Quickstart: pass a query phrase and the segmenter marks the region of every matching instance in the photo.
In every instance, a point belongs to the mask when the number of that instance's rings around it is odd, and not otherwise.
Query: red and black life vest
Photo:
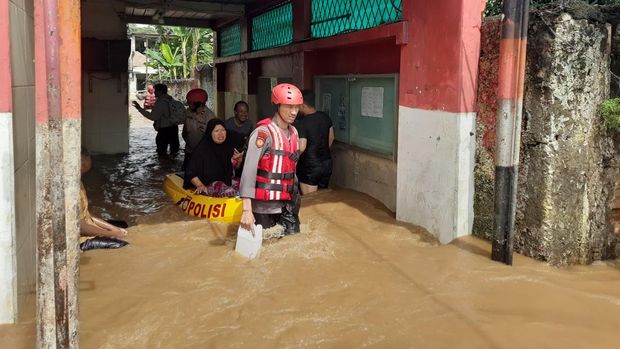
[[[270,148],[266,150],[258,163],[257,171],[255,199],[267,201],[272,200],[290,200],[295,186],[294,180],[296,167],[299,156],[299,146],[297,130],[293,126],[289,126],[290,136],[288,140],[285,133],[275,122],[270,119],[264,119],[257,124],[258,127],[264,126],[268,131],[272,141]]]

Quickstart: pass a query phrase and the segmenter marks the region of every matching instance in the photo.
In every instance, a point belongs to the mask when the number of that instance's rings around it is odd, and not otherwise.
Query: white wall
[[[83,72],[82,81],[82,144],[94,153],[124,153],[129,151],[128,129],[129,125],[128,112],[128,73],[114,75],[107,73],[94,73],[90,76]],[[82,0],[82,37],[109,40],[127,39],[126,26],[119,18],[112,7],[113,2],[105,0]]]
[[[15,246],[15,208],[14,165],[12,113],[4,113],[0,112],[0,324],[5,323],[13,323],[16,321],[17,309],[17,284]]]
[[[455,113],[415,109],[401,106],[399,114],[398,174],[397,181],[397,202],[396,215],[398,220],[409,222],[422,226],[439,239],[441,243],[448,243],[457,237],[470,234],[473,223],[473,212],[475,137],[475,113]]]
[[[12,125],[1,125],[0,130],[4,130],[4,134],[0,135],[2,142],[12,138],[14,179],[14,188],[15,238],[13,248],[15,259],[14,282],[17,292],[17,311],[20,318],[31,317],[35,314],[24,314],[25,304],[33,301],[36,281],[36,243],[35,188],[35,137],[34,106],[34,18],[33,1],[23,0],[9,0],[10,18],[11,56],[13,111]],[[7,133],[12,126],[12,135]],[[3,150],[10,145],[2,145]],[[1,274],[7,270],[0,270]],[[2,164],[4,170],[4,160]]]

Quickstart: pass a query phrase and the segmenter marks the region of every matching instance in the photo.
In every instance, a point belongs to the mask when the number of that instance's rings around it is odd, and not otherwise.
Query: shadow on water
[[[183,142],[181,138],[181,149],[176,155],[158,156],[156,152],[155,139],[156,133],[152,127],[130,127],[129,132],[129,154],[97,155],[92,156],[93,168],[83,178],[89,197],[90,209],[92,213],[107,219],[122,219],[132,224],[136,223],[136,219],[141,216],[154,214],[161,211],[165,207],[171,205],[168,197],[162,189],[162,184],[166,174],[177,171],[181,168],[183,160]]]

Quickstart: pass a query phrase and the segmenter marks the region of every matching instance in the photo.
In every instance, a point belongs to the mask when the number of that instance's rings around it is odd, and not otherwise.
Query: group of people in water
[[[178,103],[167,92],[167,85],[157,84],[152,87],[153,96],[147,94],[143,108],[138,102],[132,103],[140,113],[154,122],[154,127],[157,131],[156,142],[158,154],[165,155],[169,146],[171,154],[179,151],[178,125],[183,124],[182,136],[185,141],[185,158],[183,164],[184,189],[191,189],[194,193],[217,197],[240,197],[244,205],[240,225],[252,231],[256,223],[268,228],[278,225],[282,227],[284,235],[300,232],[299,212],[302,194],[306,194],[328,186],[332,170],[331,146],[335,137],[330,117],[314,107],[314,95],[311,90],[303,92],[294,85],[283,83],[272,88],[271,101],[276,107],[275,114],[264,118],[255,125],[249,118],[249,105],[244,100],[234,104],[234,116],[226,120],[219,118],[207,107],[208,95],[204,89],[193,89],[186,94],[187,107],[180,117]],[[82,186],[82,235],[87,235],[82,244],[94,238],[111,243],[109,248],[122,247],[126,242],[120,239],[127,233],[124,228],[115,226],[100,219],[95,220],[88,213],[86,196]],[[82,151],[83,174],[90,168],[90,158],[87,152]]]

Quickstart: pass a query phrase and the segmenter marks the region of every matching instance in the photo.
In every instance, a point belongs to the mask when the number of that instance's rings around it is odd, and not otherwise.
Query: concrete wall
[[[219,118],[226,119],[234,116],[234,105],[237,101],[242,100],[248,102],[250,108],[249,115],[251,120],[256,121],[257,117],[256,112],[257,108],[256,101],[256,95],[252,95],[248,93],[248,66],[247,61],[243,61],[228,63],[223,67],[225,78],[225,88],[224,92],[220,92],[222,96],[220,101],[221,103],[216,113]]]
[[[198,78],[200,82],[200,86],[207,91],[209,98],[207,102],[207,107],[211,109],[211,110],[215,110],[215,103],[217,100],[216,91],[216,87],[214,84],[214,69],[209,66],[205,66],[200,70],[198,72]]]
[[[485,18],[481,30],[481,47],[479,71],[478,105],[476,151],[474,208],[475,214],[473,228],[473,235],[490,240],[494,233],[494,205],[488,204],[494,201],[494,173],[495,169],[494,156],[496,133],[496,115],[498,103],[497,94],[499,62],[500,17]]]
[[[9,0],[10,13],[11,57],[13,107],[13,139],[15,182],[15,225],[16,229],[15,240],[17,300],[19,317],[31,317],[35,314],[24,314],[21,309],[26,309],[25,304],[33,302],[36,280],[36,240],[35,191],[35,160],[34,75],[34,41],[33,2],[25,0]]]
[[[332,149],[333,163],[333,174],[331,179],[331,183],[338,186],[351,189],[365,193],[375,198],[381,202],[391,211],[396,211],[396,183],[397,169],[396,162],[391,159],[380,157],[366,151],[356,149],[339,143],[335,143]]]
[[[482,0],[454,1],[450,0],[436,0],[431,7],[424,1],[403,2],[403,17],[409,22],[408,31],[409,42],[402,47],[400,59],[399,116],[398,136],[397,219],[419,225],[427,229],[444,244],[460,236],[470,234],[473,222],[473,178],[474,170],[476,93],[477,89],[481,14],[486,2]]]
[[[608,96],[610,83],[609,64],[611,28],[601,23],[575,18],[566,14],[545,17],[545,23],[537,16],[530,16],[526,82],[518,195],[518,204],[515,233],[515,251],[556,264],[588,263],[597,259],[614,258],[617,254],[618,238],[614,235],[610,220],[614,181],[618,178],[619,157],[617,136],[611,135],[604,129],[595,109]],[[482,42],[478,97],[479,110],[476,161],[476,186],[474,234],[488,239],[494,234],[494,209],[489,203],[494,201],[494,172],[496,93],[500,30],[499,18],[486,20],[482,28]]]
[[[112,74],[103,72],[88,74],[83,71],[82,84],[82,144],[95,153],[127,153],[129,148],[128,129],[129,125],[128,110],[128,73]],[[104,0],[83,0],[82,5],[82,37],[111,40],[120,39],[126,39],[126,28],[114,11],[110,1]]]
[[[399,114],[398,177],[397,219],[421,225],[438,238],[441,243],[448,243],[455,238],[470,234],[473,222],[473,207],[474,179],[473,174],[475,146],[475,113],[456,113],[422,110],[401,106]]]
[[[598,105],[609,96],[609,67],[611,26],[583,19],[575,19],[566,13],[547,19],[546,23],[535,19],[531,25],[532,36],[528,43],[527,90],[524,103],[525,107],[522,141],[522,164],[519,175],[519,194],[515,240],[515,248],[525,254],[557,264],[589,263],[594,260],[615,258],[618,238],[613,232],[610,220],[613,185],[618,175],[618,153],[597,112]],[[554,34],[549,31],[549,22]]]

